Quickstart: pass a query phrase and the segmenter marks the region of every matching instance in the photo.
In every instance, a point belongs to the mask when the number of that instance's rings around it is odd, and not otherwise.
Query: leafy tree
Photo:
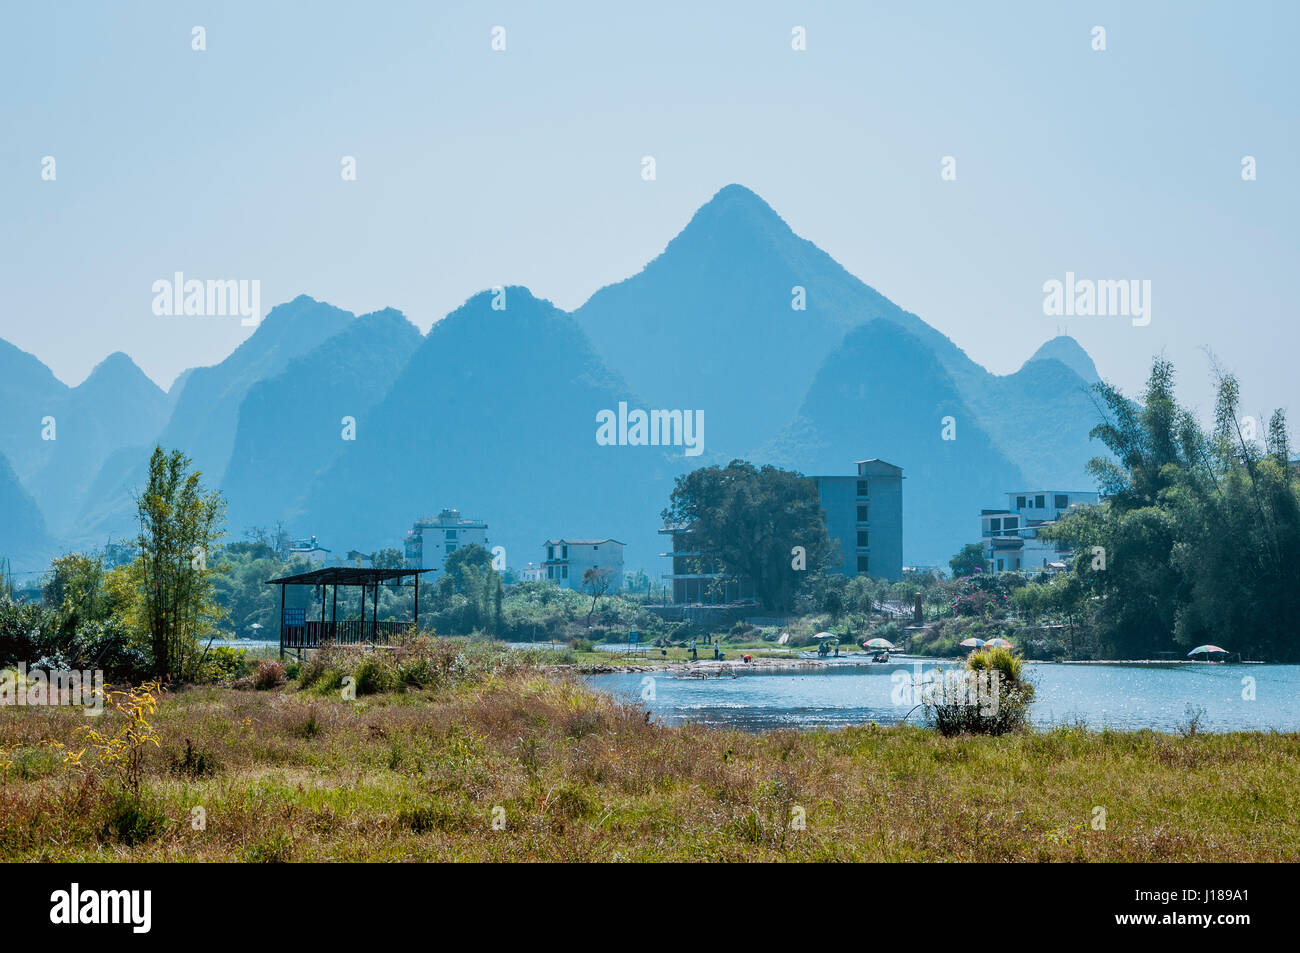
[[[278,587],[265,585],[266,580],[305,571],[312,568],[309,560],[301,556],[286,560],[265,543],[240,543],[224,546],[217,555],[217,565],[220,571],[212,576],[213,598],[221,610],[224,627],[237,637],[274,637],[278,634],[280,602]],[[312,617],[316,614],[314,592]]]
[[[11,564],[7,557],[0,560],[0,598],[4,598],[11,601],[15,599],[16,595],[16,585]]]
[[[371,567],[378,569],[400,569],[405,567],[405,558],[402,550],[394,548],[381,549],[371,557]]]
[[[954,578],[971,575],[978,571],[983,571],[987,568],[982,545],[978,543],[967,543],[949,561],[949,565]]]
[[[45,605],[56,612],[60,629],[68,634],[75,632],[79,625],[104,620],[109,615],[109,604],[103,589],[105,575],[101,559],[79,553],[71,553],[52,560],[50,573],[43,587],[42,596]]]
[[[191,460],[178,450],[167,452],[156,446],[150,461],[148,484],[138,499],[139,543],[144,604],[144,619],[150,638],[155,672],[162,677],[185,677],[197,660],[198,640],[209,633],[221,613],[212,596],[215,565],[209,566],[220,534],[218,527],[225,508],[220,493],[204,491],[199,473],[190,471]]]
[[[282,522],[277,521],[272,528],[254,526],[245,531],[245,537],[250,543],[259,544],[286,558],[294,541]],[[243,546],[242,542],[232,546]]]
[[[586,617],[586,625],[590,628],[592,615],[594,614],[599,598],[609,592],[613,581],[613,575],[610,570],[597,567],[589,567],[583,571],[582,582],[582,587],[592,594],[592,602]]]
[[[629,594],[651,594],[653,583],[648,573],[643,569],[637,569],[625,575],[623,591]]]
[[[759,601],[769,610],[785,613],[793,607],[796,595],[811,574],[828,567],[831,549],[814,479],[766,465],[760,469],[743,460],[734,460],[725,467],[706,467],[678,477],[668,506],[661,515],[669,523],[688,527],[697,553],[697,571],[716,571],[752,583]],[[794,565],[795,546],[803,548],[803,570]]]
[[[476,630],[499,631],[503,616],[503,586],[500,574],[493,567],[493,559],[489,550],[478,544],[471,544],[454,550],[444,561],[443,574],[434,588],[434,602],[440,613],[438,628],[445,631],[468,633]]]
[[[1046,536],[1067,542],[1077,553],[1071,573],[1075,589],[1070,612],[1085,611],[1100,651],[1136,658],[1210,641],[1234,641],[1233,648],[1247,654],[1286,660],[1300,658],[1294,623],[1300,612],[1300,495],[1285,462],[1290,451],[1285,416],[1280,410],[1272,414],[1263,446],[1241,424],[1238,381],[1214,364],[1217,394],[1213,428],[1208,432],[1175,399],[1173,366],[1156,359],[1140,406],[1106,383],[1095,387],[1104,421],[1092,432],[1114,453],[1114,460],[1093,460],[1090,465],[1108,499],[1102,504],[1067,514]]]

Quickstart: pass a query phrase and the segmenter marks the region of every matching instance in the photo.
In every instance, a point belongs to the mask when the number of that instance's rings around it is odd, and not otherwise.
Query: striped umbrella
[[[896,647],[893,643],[886,639],[882,638],[873,638],[861,644],[866,649],[895,649]]]
[[[986,643],[981,639],[974,637],[970,637],[959,643],[961,647],[976,648],[983,647]]]
[[[1207,644],[1196,647],[1188,653],[1189,657],[1196,654],[1203,653],[1222,653],[1227,654],[1227,650],[1216,645]]]
[[[995,638],[985,642],[985,647],[1002,648],[1010,649],[1014,646],[1008,640],[1001,638]]]

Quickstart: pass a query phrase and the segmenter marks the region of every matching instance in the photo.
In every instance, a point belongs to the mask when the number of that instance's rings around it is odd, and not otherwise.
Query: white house
[[[315,563],[323,563],[332,550],[319,546],[316,535],[308,538],[293,540],[288,547],[287,553],[288,557],[304,557]]]
[[[1008,494],[1008,508],[980,510],[981,540],[984,558],[990,563],[994,572],[1011,571],[1039,572],[1052,569],[1052,563],[1062,563],[1067,553],[1065,544],[1040,538],[1039,531],[1053,524],[1062,515],[1077,506],[1095,505],[1100,498],[1096,492],[1041,490],[1037,491],[1014,491]]]
[[[546,571],[543,566],[537,565],[530,561],[523,567],[518,570],[518,576],[522,582],[537,582],[543,580],[546,576]]]
[[[443,509],[436,518],[425,517],[417,521],[407,534],[404,542],[405,556],[408,567],[433,570],[426,581],[436,581],[443,567],[446,557],[459,548],[476,543],[487,548],[487,523],[478,520],[462,519],[459,511],[455,509]]]
[[[587,569],[605,570],[608,575],[610,593],[623,587],[623,543],[612,539],[552,539],[544,542],[545,558],[542,565],[545,569],[545,578],[556,581],[561,587],[584,591],[583,576]]]

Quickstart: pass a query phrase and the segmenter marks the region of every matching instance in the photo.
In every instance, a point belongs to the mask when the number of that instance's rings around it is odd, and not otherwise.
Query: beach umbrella
[[[983,647],[986,643],[981,639],[974,637],[970,637],[958,644],[963,647],[976,648]]]
[[[818,640],[831,639],[838,639],[838,636],[828,632],[821,632],[813,637]]]
[[[1227,654],[1227,650],[1216,645],[1208,644],[1196,647],[1188,653],[1189,657],[1196,654],[1203,653],[1210,653],[1214,652]]]
[[[1013,647],[1012,644],[1008,640],[1000,638],[995,638],[985,642],[985,647],[1005,648],[1009,649]]]
[[[893,643],[886,639],[882,638],[874,638],[862,643],[863,647],[867,649],[895,649],[896,647]]]

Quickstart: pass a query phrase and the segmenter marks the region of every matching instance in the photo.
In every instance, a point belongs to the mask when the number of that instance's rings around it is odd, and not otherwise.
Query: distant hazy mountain
[[[164,429],[137,446],[126,446],[105,463],[102,474],[94,470],[82,478],[88,482],[93,478],[93,489],[86,493],[72,539],[80,545],[102,545],[104,540],[134,535],[135,506],[131,495],[146,483],[148,460],[155,442],[168,449],[180,449],[190,456],[208,487],[220,487],[233,448],[241,403],[256,383],[280,373],[296,358],[311,351],[352,322],[353,314],[302,295],[271,310],[249,338],[218,364],[183,371],[162,401],[172,409]]]
[[[169,421],[160,438],[163,447],[185,449],[210,486],[220,485],[233,448],[240,406],[252,385],[282,372],[293,359],[311,351],[345,327],[354,318],[351,313],[302,295],[271,310],[248,339],[220,363],[188,372]]]
[[[1029,361],[1014,374],[987,380],[982,388],[972,388],[970,400],[987,410],[979,416],[1003,452],[1018,464],[1026,479],[1021,489],[1095,489],[1093,479],[1085,472],[1088,459],[1109,453],[1103,445],[1088,438],[1088,433],[1098,421],[1098,412],[1084,380],[1074,371],[1055,359]]]
[[[7,457],[14,472],[22,479],[30,478],[54,453],[53,443],[42,439],[43,418],[57,415],[69,390],[39,359],[4,340],[0,340],[0,453]]]
[[[761,198],[740,185],[728,185],[698,211],[683,231],[639,274],[598,291],[575,314],[608,365],[623,373],[631,386],[656,406],[705,408],[711,420],[710,450],[723,455],[750,455],[782,431],[800,405],[812,376],[850,330],[872,320],[887,320],[912,334],[938,361],[966,401],[969,413],[1026,479],[1087,487],[1083,463],[1099,451],[1086,437],[1096,415],[1082,387],[1097,378],[1091,360],[1072,338],[1058,337],[1044,346],[1019,374],[1000,379],[973,361],[950,339],[875,291],[811,242],[797,236]],[[1056,359],[1078,377],[1044,374],[1030,363]],[[794,310],[795,288],[803,288],[805,311]],[[883,455],[861,447],[866,456]]]
[[[8,557],[15,572],[41,569],[55,553],[55,543],[49,535],[37,504],[21,485],[15,472],[4,455],[0,453],[0,555]]]
[[[415,518],[451,506],[489,523],[492,542],[506,545],[512,566],[538,560],[546,536],[611,536],[626,542],[629,567],[661,568],[656,528],[676,473],[736,457],[781,464],[807,473],[848,474],[857,458],[879,457],[904,468],[905,562],[942,563],[978,533],[978,509],[1002,504],[1006,490],[1092,488],[1083,465],[1104,449],[1087,439],[1097,415],[1087,388],[1098,376],[1088,353],[1070,337],[1053,337],[1012,375],[992,375],[937,330],[885,298],[791,229],[761,198],[734,184],[719,191],[641,273],[598,291],[571,316],[520,288],[508,288],[503,312],[484,292],[441,321],[423,339],[397,312],[356,317],[303,295],[274,309],[244,343],[219,364],[185,371],[164,395],[123,355],[110,356],[79,388],[68,389],[31,355],[0,341],[0,449],[62,543],[89,546],[134,533],[134,502],[154,442],[184,450],[228,500],[230,534],[279,521],[339,552],[397,546]],[[681,449],[598,446],[596,412],[616,409],[620,399],[633,408],[705,412],[704,454],[686,458]],[[58,417],[58,441],[41,441],[41,419]],[[940,440],[944,416],[956,418],[957,440]],[[344,416],[356,418],[356,440],[342,440]]]
[[[608,365],[619,370],[635,390],[657,407],[705,409],[712,424],[711,447],[732,455],[748,454],[775,434],[795,413],[814,373],[850,329],[871,319],[886,318],[905,327],[938,353],[944,363],[975,365],[948,339],[859,280],[811,242],[799,237],[760,197],[740,185],[728,185],[697,211],[690,222],[641,273],[597,292],[574,314]],[[795,310],[797,288],[802,288],[804,310]]]
[[[146,445],[155,439],[167,420],[167,395],[126,355],[118,351],[101,362],[81,384],[66,393],[57,412],[57,440],[51,441],[52,451],[45,464],[25,482],[45,516],[51,531],[57,536],[76,536],[82,531],[77,519],[85,503],[90,483],[106,459],[123,448]]]
[[[600,446],[596,444],[596,414],[603,409],[616,410],[619,399],[641,407],[621,379],[602,364],[573,318],[522,288],[506,288],[506,310],[492,310],[492,294],[481,293],[434,326],[382,402],[360,417],[357,437],[315,481],[291,523],[295,532],[312,532],[336,546],[363,550],[398,545],[416,518],[457,506],[465,517],[487,520],[491,543],[505,546],[512,566],[539,560],[546,536],[612,537],[630,545],[640,565],[657,566],[659,511],[666,505],[673,472],[689,468],[680,448]],[[337,416],[330,407],[320,426],[337,427]]]
[[[228,522],[233,536],[253,525],[269,526],[286,514],[307,485],[349,446],[343,438],[345,417],[362,418],[385,395],[421,342],[420,332],[398,312],[390,309],[357,318],[314,350],[291,361],[282,373],[252,385],[240,406],[238,426],[230,459],[221,488],[229,501]]]
[[[1083,348],[1075,339],[1067,335],[1060,335],[1045,342],[1026,363],[1026,367],[1032,362],[1051,360],[1059,361],[1072,371],[1088,385],[1099,382],[1100,377],[1091,358]]]
[[[154,444],[120,448],[107,458],[93,477],[83,497],[84,502],[74,530],[67,535],[66,542],[74,548],[82,550],[96,549],[112,541],[135,538],[138,526],[136,496],[145,486],[148,464]]]
[[[852,475],[856,460],[877,457],[904,468],[904,548],[906,561],[943,566],[963,542],[979,537],[979,509],[1002,503],[1001,494],[1024,481],[1019,468],[999,450],[932,351],[911,334],[892,322],[877,320],[854,329],[823,363],[794,421],[758,456],[813,475]],[[951,416],[955,439],[944,439],[945,421]]]

